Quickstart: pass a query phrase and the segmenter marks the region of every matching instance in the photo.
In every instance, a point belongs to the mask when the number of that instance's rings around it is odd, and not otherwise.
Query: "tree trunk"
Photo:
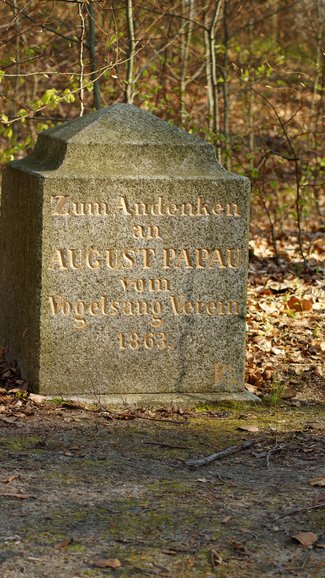
[[[128,32],[128,50],[127,69],[127,73],[125,93],[125,98],[126,102],[132,104],[134,99],[134,65],[135,51],[136,45],[134,28],[133,9],[133,0],[127,0],[126,5],[127,26]]]
[[[94,10],[94,4],[95,3],[91,2],[88,7],[88,48],[90,59],[90,65],[91,73],[90,77],[93,84],[93,90],[94,108],[98,111],[101,107],[101,99],[99,81],[96,77],[97,73],[96,41],[95,17]]]

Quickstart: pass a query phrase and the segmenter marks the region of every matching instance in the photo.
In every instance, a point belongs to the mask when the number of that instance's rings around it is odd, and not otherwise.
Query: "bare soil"
[[[324,492],[324,406],[296,401],[253,405],[236,404],[201,408],[188,413],[144,410],[112,414],[102,408],[88,409],[63,402],[38,404],[27,398],[4,395],[0,399],[1,464],[0,469],[0,574],[2,578],[35,577],[67,578],[112,576],[123,577],[161,576],[175,578],[253,578],[268,576],[319,578],[325,575]],[[241,442],[246,439],[257,439],[258,443],[250,448],[197,469],[191,469],[184,463],[187,459],[203,456]],[[316,535],[309,546],[302,546],[293,536],[303,532],[312,532]],[[111,559],[118,559],[121,565],[118,569],[100,568]]]

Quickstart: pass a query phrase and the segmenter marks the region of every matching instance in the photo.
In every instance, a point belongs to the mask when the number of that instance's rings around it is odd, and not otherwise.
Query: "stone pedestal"
[[[247,179],[227,172],[217,163],[212,146],[131,105],[118,104],[41,133],[32,156],[10,163],[5,171],[2,196],[0,342],[8,346],[8,355],[17,360],[24,376],[43,394],[69,397],[100,398],[116,403],[125,399],[134,403],[186,401],[197,403],[222,399],[258,399],[244,389],[245,325],[248,248],[249,184]]]

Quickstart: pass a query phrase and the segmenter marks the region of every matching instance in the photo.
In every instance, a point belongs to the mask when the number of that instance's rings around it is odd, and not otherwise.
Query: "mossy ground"
[[[3,578],[34,577],[68,578],[109,576],[130,577],[158,575],[173,578],[253,578],[261,576],[292,576],[318,578],[324,575],[321,557],[324,550],[318,547],[309,550],[294,543],[291,536],[302,531],[313,531],[322,539],[324,509],[319,508],[321,488],[310,484],[308,480],[324,475],[324,450],[321,437],[323,408],[317,405],[289,406],[228,404],[201,408],[189,413],[143,412],[113,415],[103,411],[97,412],[49,403],[39,407],[24,401],[18,412],[14,403],[8,404],[9,421],[0,421],[1,450],[0,495],[1,504],[0,573]],[[230,456],[200,469],[190,470],[185,463],[186,459],[205,455],[256,436],[261,442],[250,449]],[[117,570],[96,568],[95,560],[118,557],[123,565]],[[238,429],[253,425],[259,428],[256,433]]]

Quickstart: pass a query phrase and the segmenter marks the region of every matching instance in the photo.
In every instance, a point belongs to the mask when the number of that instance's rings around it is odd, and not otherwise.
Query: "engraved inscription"
[[[119,349],[125,351],[126,349],[137,350],[152,350],[156,349],[161,350],[165,350],[168,346],[169,350],[174,348],[173,344],[168,344],[167,339],[167,335],[163,332],[157,333],[153,333],[149,332],[141,335],[137,332],[132,332],[127,334],[121,333],[118,334],[118,339]]]
[[[205,201],[203,197],[198,196],[195,202],[188,201],[179,203],[168,201],[161,196],[159,196],[156,202],[150,203],[141,202],[132,203],[124,196],[120,196],[117,202],[110,207],[108,202],[100,200],[84,201],[76,201],[68,195],[56,195],[51,198],[52,215],[56,217],[105,217],[113,215],[140,217],[146,216],[161,217],[189,217],[193,218],[200,217],[213,216],[217,217],[221,216],[238,218],[242,215],[238,203],[229,203],[223,204],[209,201]]]
[[[49,270],[65,271],[70,270],[79,270],[88,269],[92,271],[101,268],[106,268],[112,270],[126,270],[138,267],[145,269],[151,268],[156,251],[155,249],[147,248],[136,248],[121,250],[115,249],[111,249],[100,251],[94,248],[80,249],[59,248],[54,250],[50,263]]]
[[[168,300],[164,302],[156,300],[152,301],[148,301],[144,299],[138,300],[127,300],[123,301],[115,300],[111,300],[106,294],[102,294],[99,298],[88,302],[81,299],[75,301],[66,299],[61,295],[53,295],[49,297],[49,301],[51,313],[54,317],[61,315],[72,319],[75,327],[81,329],[86,326],[88,316],[92,318],[104,317],[109,318],[120,318],[124,317],[135,318],[147,317],[152,327],[159,328],[163,325],[163,317],[167,311],[176,317],[183,315],[187,316],[194,315],[200,318],[204,316],[209,317],[215,317],[233,315],[239,315],[239,303],[236,301],[219,301],[211,300],[206,302],[202,301],[194,301],[186,300],[184,296],[169,295]]]
[[[139,293],[147,291],[150,293],[155,292],[163,292],[170,291],[171,287],[169,279],[142,279],[137,279],[122,278],[120,281],[124,290],[127,291],[132,290],[132,289]]]
[[[163,248],[163,268],[166,269],[174,268],[197,269],[202,269],[206,268],[211,269],[215,268],[224,269],[228,268],[237,269],[241,266],[241,248],[229,248],[223,249],[219,248],[213,249],[199,248],[195,249],[194,253],[189,249]]]
[[[239,316],[241,312],[240,302],[229,297],[220,297],[197,299],[183,289],[178,290],[171,272],[204,271],[217,272],[241,269],[243,262],[243,251],[241,247],[227,246],[201,246],[197,247],[163,246],[164,218],[214,218],[217,226],[224,219],[241,217],[241,209],[237,203],[223,203],[205,200],[203,195],[197,195],[195,201],[175,202],[159,196],[152,202],[132,202],[125,196],[106,200],[77,201],[68,195],[56,195],[51,198],[52,217],[78,218],[107,217],[120,218],[123,223],[131,220],[129,234],[133,240],[127,248],[95,247],[89,239],[89,246],[80,247],[76,246],[54,248],[50,258],[49,270],[55,272],[91,272],[95,276],[104,270],[120,275],[116,281],[125,294],[124,299],[110,297],[105,291],[94,299],[75,299],[53,294],[49,296],[50,313],[53,318],[69,320],[80,331],[95,320],[128,319],[136,321],[142,319],[150,330],[142,332],[138,330],[128,332],[120,331],[116,336],[116,347],[120,352],[173,351],[175,346],[163,328],[166,315],[173,318],[192,317],[198,322],[232,316]],[[214,367],[215,383],[222,386],[236,386],[233,368],[217,362]],[[144,216],[153,219],[153,224],[143,221]],[[146,241],[153,246],[140,247]],[[145,278],[148,271],[151,278]]]
[[[71,201],[70,197],[66,195],[60,195],[56,196],[52,196],[52,216],[63,216],[67,217],[74,216],[109,216],[108,203],[101,201],[79,202]]]
[[[76,328],[81,329],[86,326],[87,317],[97,317],[116,318],[127,317],[131,318],[140,317],[148,317],[152,327],[158,328],[162,325],[163,305],[160,301],[153,301],[140,300],[132,301],[128,300],[122,301],[114,300],[110,300],[106,294],[102,294],[98,299],[87,302],[81,299],[74,301],[65,299],[63,296],[57,296],[53,295],[49,297],[50,306],[52,316],[56,316],[61,315],[72,319]]]
[[[203,248],[189,249],[163,248],[161,252],[154,248],[141,248],[111,249],[99,250],[92,247],[87,249],[65,248],[58,248],[54,250],[50,263],[49,270],[66,271],[71,270],[75,271],[87,269],[93,271],[103,268],[114,270],[128,270],[137,268],[150,269],[156,264],[166,270],[171,269],[239,269],[242,262],[242,248],[219,248],[211,249]]]
[[[205,314],[209,316],[235,315],[239,315],[239,303],[236,301],[230,301],[228,302],[211,300],[207,302],[190,300],[186,300],[184,295],[178,296],[172,295],[170,298],[173,313],[175,316],[184,315],[190,315],[195,314],[199,316]]]
[[[125,196],[121,196],[116,206],[116,211],[121,213],[124,216],[144,216],[195,217],[218,216],[223,214],[228,217],[241,217],[240,209],[237,203],[229,203],[225,205],[218,203],[204,201],[202,197],[198,196],[196,202],[186,202],[178,203],[167,201],[160,195],[156,203],[130,203]]]
[[[142,239],[152,240],[153,239],[161,239],[160,232],[160,228],[157,226],[144,226],[138,225],[133,227],[133,235],[135,238]]]

